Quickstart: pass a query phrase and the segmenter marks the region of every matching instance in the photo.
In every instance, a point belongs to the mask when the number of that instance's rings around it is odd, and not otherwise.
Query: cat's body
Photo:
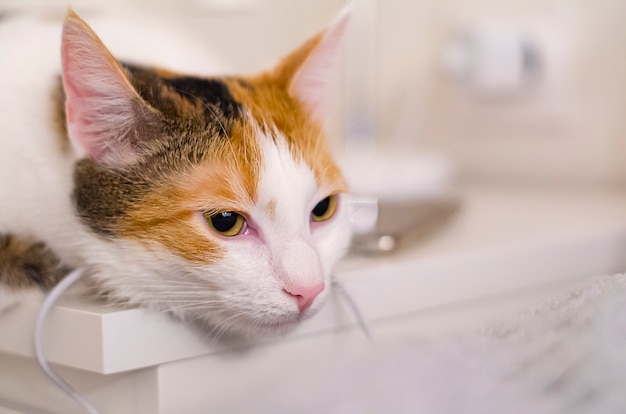
[[[64,25],[62,42],[60,27],[32,22],[0,23],[0,110],[4,116],[0,129],[0,235],[14,241],[0,248],[0,277],[0,307],[28,290],[26,281],[7,276],[6,268],[18,269],[29,244],[57,260],[51,277],[60,279],[67,268],[84,267],[100,292],[115,301],[171,311],[186,319],[197,319],[209,327],[251,335],[284,333],[319,308],[327,291],[332,266],[348,245],[347,209],[341,195],[347,188],[327,149],[321,124],[322,102],[319,92],[346,21],[309,41],[273,69],[258,76],[203,78],[116,62],[87,25],[71,12]],[[35,288],[53,283],[41,283],[41,263],[32,264],[24,274]]]

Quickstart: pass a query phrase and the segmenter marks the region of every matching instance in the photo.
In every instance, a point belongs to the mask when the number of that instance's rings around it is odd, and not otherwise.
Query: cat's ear
[[[81,155],[88,157],[100,164],[112,167],[122,167],[131,163],[136,159],[142,139],[150,127],[156,123],[157,114],[139,95],[130,83],[127,73],[111,54],[93,31],[80,17],[70,10],[64,22],[62,38],[62,65],[63,83],[66,99],[66,121],[71,142]]]
[[[293,52],[283,59],[275,69],[276,73],[288,89],[289,94],[302,102],[309,111],[319,120],[324,119],[327,113],[327,104],[328,90],[333,74],[334,69],[336,69],[335,61],[345,34],[350,14],[350,9],[346,8],[329,28],[313,37]]]

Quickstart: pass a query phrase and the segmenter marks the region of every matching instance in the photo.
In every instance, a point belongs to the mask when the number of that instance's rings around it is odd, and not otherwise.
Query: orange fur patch
[[[275,199],[271,199],[267,204],[265,207],[268,216],[271,220],[275,220],[276,219],[277,209],[277,203]]]
[[[153,66],[149,68],[152,71],[162,78],[175,78],[180,76],[182,75],[178,73],[170,70],[169,69],[160,67]]]
[[[164,186],[149,195],[124,218],[118,230],[125,236],[136,240],[149,247],[152,242],[156,242],[166,247],[171,251],[191,262],[201,264],[210,264],[223,257],[225,250],[221,245],[218,237],[212,237],[209,229],[201,226],[197,213],[203,211],[234,211],[247,216],[256,202],[260,166],[261,162],[258,143],[242,123],[238,121],[233,125],[230,139],[214,145],[210,150],[210,154],[202,165],[171,179],[170,184]]]
[[[333,159],[321,124],[313,119],[302,104],[290,96],[286,89],[282,86],[283,82],[282,78],[277,80],[271,72],[254,77],[246,78],[246,84],[232,80],[225,80],[234,98],[241,102],[251,113],[256,123],[270,136],[272,131],[266,127],[275,127],[284,134],[292,154],[296,160],[303,160],[312,170],[316,178],[318,185],[328,193],[339,193],[347,191],[347,184],[340,170]]]

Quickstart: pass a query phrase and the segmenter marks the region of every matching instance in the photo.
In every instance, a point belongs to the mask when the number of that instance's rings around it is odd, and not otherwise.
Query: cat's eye
[[[330,195],[319,202],[313,209],[311,213],[311,218],[313,222],[320,222],[328,220],[332,218],[336,211],[337,207],[337,195]]]
[[[210,228],[220,235],[228,237],[233,237],[239,235],[242,231],[245,224],[245,220],[243,216],[235,212],[223,212],[213,213],[205,212],[203,215]]]

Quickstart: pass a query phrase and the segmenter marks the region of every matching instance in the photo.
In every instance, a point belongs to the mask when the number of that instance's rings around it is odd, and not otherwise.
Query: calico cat
[[[276,66],[255,76],[196,77],[158,68],[117,61],[89,26],[70,10],[62,27],[60,60],[50,53],[50,38],[27,42],[6,22],[0,24],[0,110],[4,118],[0,125],[0,307],[26,293],[50,288],[72,268],[85,268],[89,279],[110,301],[167,311],[212,329],[250,336],[285,334],[319,309],[327,294],[332,266],[346,252],[350,237],[346,199],[347,184],[327,147],[322,123],[326,109],[324,92],[331,74],[331,65],[346,27],[347,15],[280,61]],[[36,54],[45,44],[47,59]]]

